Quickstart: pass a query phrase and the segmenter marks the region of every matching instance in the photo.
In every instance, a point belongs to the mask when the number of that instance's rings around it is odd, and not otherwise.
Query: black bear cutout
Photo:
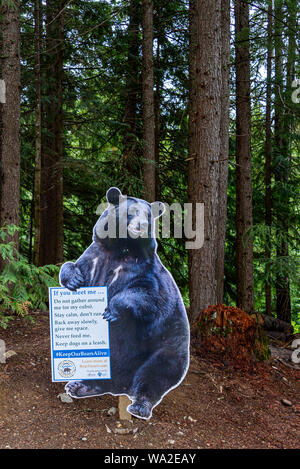
[[[93,232],[93,242],[75,263],[68,262],[63,265],[60,272],[60,284],[72,291],[85,286],[108,286],[108,305],[103,316],[110,324],[111,380],[85,380],[68,382],[65,387],[67,393],[75,398],[96,396],[108,393],[115,395],[127,395],[132,402],[127,409],[133,416],[148,419],[152,416],[152,410],[162,399],[164,395],[181,383],[185,376],[189,365],[189,344],[190,338],[189,325],[184,305],[178,288],[172,276],[162,264],[157,254],[157,245],[154,232],[155,220],[163,213],[164,207],[160,202],[149,203],[144,200],[123,196],[118,188],[111,188],[107,193],[108,206],[95,225]]]

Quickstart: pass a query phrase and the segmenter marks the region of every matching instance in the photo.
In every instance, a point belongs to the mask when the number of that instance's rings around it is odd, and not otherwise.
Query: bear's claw
[[[68,382],[65,387],[66,393],[72,397],[76,398],[78,397],[82,397],[88,394],[88,390],[87,386],[85,386],[84,382],[80,381],[75,381],[71,382]]]
[[[112,322],[117,321],[118,317],[117,313],[109,308],[110,307],[107,307],[104,312],[103,317],[105,319],[108,321]]]
[[[151,416],[152,410],[152,406],[150,402],[145,400],[140,400],[130,404],[127,410],[131,413],[131,414],[140,418],[149,419]]]
[[[84,278],[82,274],[78,268],[76,268],[75,271],[74,275],[66,282],[64,286],[70,290],[72,291],[76,291],[76,290],[84,285]]]

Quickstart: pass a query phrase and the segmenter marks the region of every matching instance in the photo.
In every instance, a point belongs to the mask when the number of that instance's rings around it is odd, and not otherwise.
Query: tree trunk
[[[190,62],[189,66],[190,78],[189,117],[189,161],[188,174],[189,200],[193,206],[193,215],[195,215],[196,203],[204,203],[204,244],[201,249],[189,249],[190,309],[192,319],[198,316],[201,310],[216,303],[217,293],[216,271],[218,210],[219,158],[221,148],[220,137],[221,111],[221,0],[190,0]]]
[[[282,101],[284,97],[283,51],[284,49],[282,24],[283,12],[283,0],[275,0],[275,104],[275,123],[274,136],[276,155],[275,175],[276,189],[277,194],[276,199],[276,218],[280,242],[277,247],[277,260],[287,259],[289,253],[288,248],[288,241],[289,195],[286,187],[289,177],[288,137],[289,130],[287,126],[287,122],[284,110],[284,104]],[[276,277],[276,314],[278,319],[291,323],[291,308],[289,278],[287,273],[282,274],[279,270]]]
[[[39,265],[40,242],[41,218],[41,156],[42,134],[41,94],[41,64],[40,62],[41,58],[42,36],[42,4],[41,0],[35,0],[35,81],[35,91],[36,95],[35,112],[35,158],[34,181],[34,248],[33,261],[35,265]]]
[[[143,21],[143,39],[142,43],[143,55],[143,144],[144,150],[143,152],[144,168],[145,199],[151,202],[155,201],[155,128],[154,105],[154,76],[153,53],[153,0],[143,0],[142,3],[143,11],[142,15]]]
[[[217,303],[223,303],[224,287],[224,272],[225,250],[226,223],[227,213],[227,195],[228,173],[229,147],[229,116],[230,94],[230,4],[230,0],[222,0],[221,23],[222,42],[221,57],[222,76],[221,95],[221,112],[220,135],[220,153],[219,172],[218,195],[218,209],[217,242],[216,276],[217,282]]]
[[[131,0],[129,7],[129,24],[127,32],[128,38],[128,48],[126,93],[127,93],[125,106],[124,121],[126,127],[123,139],[123,158],[125,173],[124,181],[126,182],[126,188],[124,188],[126,193],[132,193],[131,182],[140,174],[140,161],[138,153],[137,136],[137,99],[139,91],[139,46],[140,42],[139,37],[139,15],[138,6],[136,0]]]
[[[62,114],[62,88],[63,66],[63,2],[59,0],[47,0],[46,15],[47,26],[46,31],[46,45],[47,53],[44,68],[44,74],[45,91],[47,98],[44,108],[43,117],[45,124],[45,129],[42,140],[41,185],[41,229],[40,242],[39,265],[62,263],[63,255],[63,175],[62,158],[63,146],[62,133],[63,129]]]
[[[267,52],[267,79],[266,102],[266,132],[265,155],[265,219],[266,225],[270,231],[272,222],[271,177],[272,144],[271,140],[272,136],[271,121],[271,90],[272,68],[272,56],[273,50],[272,31],[273,13],[272,0],[268,0],[268,22],[267,33],[268,37]],[[270,316],[272,314],[271,301],[271,286],[270,279],[265,280],[265,299],[266,307],[265,305],[266,314]],[[267,237],[266,250],[265,249],[267,262],[271,259],[270,237],[268,233]],[[266,277],[268,274],[268,266],[266,266]]]
[[[155,126],[155,200],[160,200],[160,192],[161,192],[160,188],[159,167],[160,143],[160,98],[161,90],[160,67],[160,37],[158,36],[157,40],[156,63],[156,73],[155,82],[156,86],[154,98],[154,104]]]
[[[236,0],[235,3],[236,77],[236,235],[237,239],[236,243],[237,291],[237,306],[249,313],[254,312],[254,289],[253,266],[253,243],[252,236],[248,233],[252,226],[252,176],[251,153],[251,118],[250,95],[250,64],[249,41],[249,4],[241,0]]]
[[[13,5],[5,3],[1,8],[1,31],[2,35],[1,56],[1,63],[2,79],[5,85],[5,95],[1,97],[0,110],[1,118],[0,153],[0,226],[13,224],[19,226],[20,186],[20,75],[20,18],[19,1],[15,0]],[[18,232],[7,241],[14,241],[18,250]],[[0,268],[4,265],[1,261]]]

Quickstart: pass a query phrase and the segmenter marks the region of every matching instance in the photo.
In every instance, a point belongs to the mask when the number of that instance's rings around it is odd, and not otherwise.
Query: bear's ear
[[[107,191],[106,196],[107,200],[110,204],[117,205],[119,204],[119,198],[122,197],[122,193],[121,192],[118,188],[114,187],[112,187]]]
[[[159,217],[162,216],[165,211],[165,205],[161,202],[158,201],[151,203],[151,212],[153,216],[154,219]]]

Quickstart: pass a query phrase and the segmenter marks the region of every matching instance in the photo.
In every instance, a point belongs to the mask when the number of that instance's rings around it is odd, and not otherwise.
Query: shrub
[[[17,315],[21,316],[25,319],[33,321],[30,311],[35,310],[47,310],[48,292],[48,287],[57,286],[58,280],[59,267],[55,265],[46,265],[41,268],[29,263],[16,249],[14,241],[8,241],[7,238],[13,235],[18,228],[14,225],[7,225],[0,228],[0,256],[4,262],[4,267],[0,276],[0,327],[6,328],[11,320]]]

